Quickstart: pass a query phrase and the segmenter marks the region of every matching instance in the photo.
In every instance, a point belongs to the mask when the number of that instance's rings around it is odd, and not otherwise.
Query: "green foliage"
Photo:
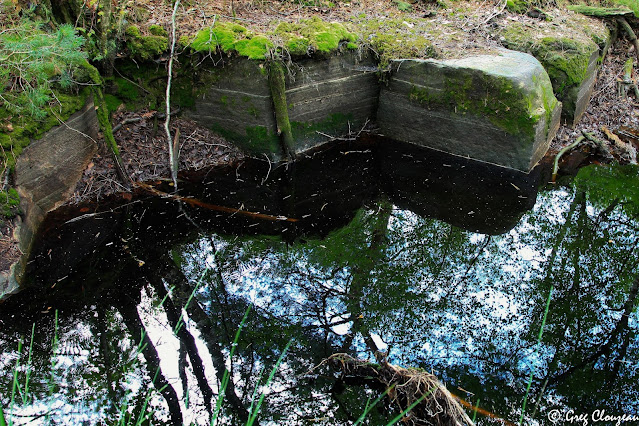
[[[639,166],[635,165],[617,166],[619,165],[608,165],[604,166],[596,165],[591,165],[580,170],[573,183],[576,189],[587,191],[589,196],[589,201],[594,205],[598,207],[605,207],[611,204],[614,200],[618,200],[627,213],[635,217],[639,215],[639,183]]]
[[[14,188],[11,188],[6,191],[0,191],[0,216],[3,216],[5,218],[10,218],[14,216],[19,213],[19,206],[20,200],[19,196],[17,192]]]
[[[53,88],[68,90],[74,85],[75,77],[79,67],[86,59],[86,54],[82,51],[83,39],[77,35],[74,28],[69,25],[62,25],[52,32],[46,32],[41,24],[26,20],[21,20],[18,26],[4,29],[0,34],[0,69],[0,98],[6,109],[15,114],[26,114],[38,119],[43,119],[47,116],[44,107],[53,99]]]

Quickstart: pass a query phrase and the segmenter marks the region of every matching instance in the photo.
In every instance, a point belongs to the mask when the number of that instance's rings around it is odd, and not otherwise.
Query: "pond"
[[[537,193],[541,173],[525,175],[431,151],[364,141],[358,144],[344,144],[290,166],[257,161],[193,176],[180,189],[188,200],[157,196],[171,191],[166,182],[154,183],[154,190],[90,205],[61,208],[47,219],[29,267],[30,287],[0,304],[0,402],[5,419],[12,424],[212,424],[248,424],[255,414],[255,424],[334,425],[366,424],[386,425],[398,416],[406,424],[452,424],[442,400],[416,406],[412,414],[401,413],[413,399],[404,390],[415,384],[410,378],[437,377],[477,424],[535,424],[616,424],[635,424],[639,417],[639,360],[637,326],[639,195],[637,166],[588,166],[573,179]],[[382,375],[392,370],[396,386],[389,389]],[[425,380],[420,394],[432,392]]]

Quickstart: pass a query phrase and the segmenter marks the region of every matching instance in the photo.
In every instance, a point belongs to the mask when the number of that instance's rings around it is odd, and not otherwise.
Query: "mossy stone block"
[[[563,22],[537,22],[534,26],[524,22],[511,22],[502,32],[502,41],[507,48],[531,54],[539,60],[546,70],[551,80],[555,94],[563,105],[563,118],[573,125],[579,120],[587,105],[593,90],[601,52],[610,38],[610,33],[603,23],[597,20],[568,12]]]
[[[370,54],[345,50],[326,59],[307,58],[296,61],[286,80],[286,98],[294,143],[294,149],[297,153],[314,148],[334,137],[339,137],[358,132],[368,120],[374,120],[379,92],[379,86],[376,63]]]
[[[204,84],[196,90],[200,94],[195,100],[192,107],[184,112],[185,116],[216,131],[249,153],[260,156],[264,153],[274,160],[280,159],[282,155],[267,72],[266,64],[242,57],[227,58],[222,66],[210,66],[203,64],[199,71],[200,76],[198,81],[193,81],[194,85]]]
[[[35,236],[47,213],[62,205],[72,194],[85,169],[97,150],[98,121],[93,101],[88,101],[83,109],[72,115],[64,124],[53,128],[47,132],[38,140],[32,141],[17,160],[15,171],[16,175],[15,183],[21,202],[21,208],[24,213],[24,220],[20,228],[19,237],[20,250],[24,253],[14,271],[16,281],[21,284],[25,265],[33,247]]]
[[[530,171],[544,154],[559,125],[560,104],[554,96],[549,78],[541,64],[533,56],[504,49],[497,54],[475,56],[462,59],[442,60],[409,60],[393,61],[389,84],[381,90],[377,120],[379,127],[385,135],[394,139],[415,144],[525,172]]]

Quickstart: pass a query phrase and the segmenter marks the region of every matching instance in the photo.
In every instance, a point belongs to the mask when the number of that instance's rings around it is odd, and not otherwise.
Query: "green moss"
[[[482,116],[488,118],[492,124],[511,134],[519,134],[534,137],[535,125],[540,118],[539,111],[535,110],[534,99],[525,95],[518,89],[513,87],[512,81],[506,78],[486,78],[484,73],[477,71],[466,74],[452,74],[444,78],[444,90],[429,90],[413,86],[409,95],[410,100],[426,107],[437,106],[460,115]]]
[[[263,36],[254,36],[253,38],[240,40],[235,43],[235,49],[241,56],[245,56],[251,59],[265,59],[268,52],[273,48],[273,44],[270,40]]]
[[[529,5],[527,1],[525,0],[507,0],[506,3],[506,7],[508,11],[515,13],[523,14],[524,13],[529,9]]]
[[[411,4],[403,1],[401,0],[394,0],[394,2],[399,10],[405,12],[411,12],[413,8]]]
[[[215,51],[219,48],[224,52],[229,52],[235,49],[235,43],[240,40],[247,38],[248,30],[244,27],[235,23],[223,22],[219,22],[213,27],[206,28],[199,31],[191,42],[190,47],[196,51],[201,52],[208,52]]]
[[[105,100],[109,113],[111,113],[115,112],[118,108],[123,103],[121,99],[120,99],[116,96],[109,94],[104,95],[105,99]]]
[[[123,61],[118,64],[118,74],[112,78],[108,91],[124,102],[127,110],[139,110],[145,108],[154,109],[161,108],[164,102],[166,87],[166,67],[158,66],[154,63],[143,63],[131,61]],[[187,79],[183,78],[183,67],[174,68],[174,76],[172,86],[172,98],[176,103],[188,100],[194,88],[192,75]]]
[[[289,38],[285,43],[285,47],[288,52],[293,56],[304,56],[309,54],[310,48],[310,44],[309,40],[303,37],[292,34]]]
[[[162,26],[156,25],[152,25],[149,27],[149,31],[152,35],[159,36],[168,37],[168,33]]]
[[[250,126],[245,128],[243,133],[231,131],[216,124],[211,124],[211,129],[218,133],[226,139],[234,142],[239,147],[252,154],[272,153],[278,155],[281,153],[279,136],[275,133],[271,132],[264,126]]]
[[[86,89],[77,94],[73,94],[54,91],[55,96],[60,102],[51,104],[44,109],[45,115],[40,119],[21,115],[10,120],[12,131],[7,130],[0,132],[0,144],[3,149],[0,153],[0,165],[6,166],[11,170],[15,165],[15,161],[25,147],[29,144],[32,139],[38,139],[46,132],[66,120],[74,113],[81,109],[85,104],[90,91]],[[8,118],[14,116],[8,111],[0,106],[0,117]]]
[[[317,132],[321,132],[326,134],[338,136],[347,134],[349,130],[349,123],[353,123],[354,119],[352,114],[348,114],[336,113],[337,114],[332,114],[324,120],[317,122],[291,122],[292,132],[295,141],[314,140],[326,139],[326,137],[318,134]]]
[[[251,152],[260,154],[265,152],[278,153],[281,151],[279,138],[277,134],[268,131],[268,129],[262,126],[255,126],[253,127],[247,127],[245,130],[247,136],[246,139],[246,145],[249,151]]]
[[[386,68],[392,59],[429,58],[438,58],[442,56],[440,51],[435,47],[434,40],[446,41],[447,28],[441,25],[436,25],[433,21],[404,17],[397,19],[372,19],[368,18],[358,19],[355,23],[355,29],[360,40],[365,40],[379,56],[381,69]],[[456,32],[454,28],[450,28],[450,33]]]
[[[598,49],[598,45],[590,38],[586,37],[582,33],[580,38],[557,37],[553,36],[538,37],[538,31],[530,29],[519,23],[514,22],[509,25],[504,33],[504,43],[506,47],[523,52],[529,52],[541,62],[550,77],[555,92],[562,101],[572,87],[579,87],[586,77],[588,65],[591,55]]]
[[[140,97],[139,88],[134,84],[130,81],[124,78],[116,77],[114,80],[116,86],[117,96],[126,101],[134,101]]]
[[[633,11],[635,16],[639,18],[639,2],[636,0],[612,0],[612,4],[615,5],[620,6],[624,6],[628,8]]]
[[[132,25],[127,28],[125,32],[126,40],[126,45],[132,57],[145,61],[161,54],[168,49],[168,39],[167,35],[142,35],[138,27]],[[158,32],[157,28],[155,31]]]
[[[7,218],[11,218],[20,213],[19,205],[20,201],[19,196],[17,192],[14,188],[11,188],[6,191],[0,191],[0,216]]]
[[[302,56],[312,52],[318,52],[327,54],[337,50],[341,42],[354,43],[357,41],[357,36],[349,31],[343,24],[335,22],[326,22],[317,17],[312,17],[314,18],[302,20],[298,23],[283,22],[278,25],[274,31],[274,35],[284,40],[284,45],[291,55],[298,56]]]
[[[338,49],[341,42],[354,43],[358,40],[356,35],[348,31],[344,25],[336,22],[327,22],[315,17],[295,23],[286,22],[278,25],[274,31],[263,34],[255,34],[243,26],[230,22],[219,22],[213,27],[205,28],[198,32],[190,43],[192,49],[199,52],[210,52],[219,50],[226,53],[235,52],[242,56],[252,59],[265,59],[269,56],[269,52],[279,49],[284,49],[293,56],[303,56],[313,52],[318,52],[324,54],[330,53]]]
[[[271,97],[273,102],[278,131],[281,135],[284,146],[285,155],[288,157],[294,157],[294,140],[292,134],[288,113],[285,89],[285,77],[284,66],[279,62],[271,62],[269,69],[269,84],[271,92]]]
[[[234,23],[224,22],[217,24],[213,27],[206,28],[198,32],[190,44],[191,48],[199,52],[208,52],[220,50],[226,53],[234,51],[240,55],[253,59],[265,59],[268,53],[273,47],[273,43],[266,37],[262,35],[255,35],[242,26]]]
[[[247,112],[254,117],[258,118],[260,114],[258,109],[254,106],[252,105],[247,108]]]

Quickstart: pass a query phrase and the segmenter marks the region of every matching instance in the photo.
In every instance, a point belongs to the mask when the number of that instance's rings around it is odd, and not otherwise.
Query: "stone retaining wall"
[[[531,55],[503,49],[495,53],[454,60],[401,60],[392,62],[390,72],[379,73],[373,53],[344,49],[327,58],[310,58],[276,66],[236,57],[223,67],[215,69],[216,78],[196,101],[193,109],[186,114],[201,124],[216,130],[256,156],[268,155],[271,160],[277,161],[315,148],[335,138],[355,135],[366,122],[376,124],[383,134],[390,138],[525,172],[530,171],[545,152],[558,127],[561,105],[555,98],[549,78],[541,64]],[[275,77],[279,74],[285,74],[285,78]]]

